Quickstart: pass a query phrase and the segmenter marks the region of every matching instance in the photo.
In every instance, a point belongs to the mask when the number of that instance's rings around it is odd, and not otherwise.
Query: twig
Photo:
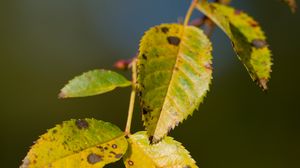
[[[136,92],[136,88],[137,74],[137,67],[136,62],[137,64],[136,58],[134,59],[133,60],[131,64],[132,68],[132,89],[131,93],[129,106],[128,113],[127,121],[126,125],[125,132],[126,135],[130,135],[130,131],[131,127],[132,119],[134,108]]]

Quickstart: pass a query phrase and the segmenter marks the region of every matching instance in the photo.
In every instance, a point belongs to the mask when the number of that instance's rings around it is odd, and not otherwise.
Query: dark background
[[[61,87],[72,77],[90,69],[101,68],[112,69],[112,63],[121,58],[129,58],[136,53],[139,41],[144,32],[150,27],[165,22],[176,22],[178,18],[184,16],[189,4],[187,0],[84,0],[9,0],[0,2],[0,92],[1,96],[0,115],[1,120],[0,125],[1,167],[10,168],[18,167],[32,144],[46,129],[71,118],[79,118],[92,117],[114,123],[123,129],[125,125],[130,88],[122,89],[102,95],[82,99],[58,100],[57,95]],[[214,52],[214,78],[211,90],[198,111],[171,133],[178,141],[182,142],[190,152],[201,168],[293,168],[300,167],[299,102],[299,75],[300,59],[299,51],[300,17],[299,12],[293,15],[286,6],[278,0],[267,1],[253,0],[233,1],[234,6],[247,12],[259,21],[267,34],[270,45],[274,55],[274,63],[272,77],[267,94],[262,92],[251,80],[248,74],[234,54],[227,38],[220,30],[215,31],[213,38]],[[133,129],[137,131],[142,129],[141,116],[137,107],[135,111]],[[122,167],[117,164],[110,167]],[[200,14],[196,11],[195,16]]]

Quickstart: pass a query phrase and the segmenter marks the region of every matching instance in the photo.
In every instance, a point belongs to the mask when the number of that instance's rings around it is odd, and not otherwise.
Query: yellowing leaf
[[[181,122],[197,108],[208,91],[212,76],[211,55],[211,44],[209,40],[200,29],[192,26],[185,26],[177,24],[164,24],[151,28],[142,39],[140,45],[140,52],[138,58],[138,88],[141,98],[141,104],[143,111],[143,116],[144,124],[149,135],[153,137],[153,141],[157,142],[173,128]]]
[[[129,144],[128,150],[126,154],[123,159],[126,166],[126,168],[197,168],[197,166],[187,150],[178,142],[174,140],[170,137],[165,137],[163,140],[156,144],[151,145],[146,132],[139,132],[133,135],[130,135],[128,140]]]
[[[296,0],[282,0],[286,3],[287,3],[290,8],[292,12],[296,12],[297,7],[297,3]]]
[[[79,97],[83,97],[96,95],[104,93],[113,90],[117,87],[126,87],[131,85],[131,82],[129,81],[125,78],[117,73],[111,71],[103,70],[92,70],[72,79],[61,91],[61,92],[58,97],[64,98]]]
[[[105,165],[116,161],[120,159],[126,151],[128,143],[124,136],[123,132],[117,127],[107,122],[99,121],[92,119],[84,119],[82,120],[70,120],[49,130],[46,134],[42,135],[29,152],[23,161],[23,165],[19,168],[99,168]]]
[[[232,41],[235,50],[240,59],[245,66],[253,80],[258,82],[258,83],[263,89],[267,89],[267,83],[270,77],[271,67],[271,53],[266,42],[266,38],[258,23],[253,19],[249,16],[243,12],[234,9],[228,6],[222,5],[215,3],[202,3],[197,4],[197,8],[217,24],[229,37]]]

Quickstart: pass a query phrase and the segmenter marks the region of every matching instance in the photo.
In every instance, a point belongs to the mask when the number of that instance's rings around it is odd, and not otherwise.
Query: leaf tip
[[[262,91],[267,91],[268,89],[268,85],[267,87],[268,80],[264,78],[262,78],[258,80],[258,81],[259,86],[264,90]]]
[[[18,168],[28,168],[29,164],[30,166],[30,161],[27,155],[23,160],[23,162],[21,166]]]
[[[58,98],[61,99],[67,98],[66,92],[65,94],[62,90],[58,95]]]

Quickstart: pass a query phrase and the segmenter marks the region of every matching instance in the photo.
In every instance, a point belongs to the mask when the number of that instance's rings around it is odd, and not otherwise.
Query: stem
[[[184,24],[182,25],[187,26],[191,17],[192,13],[196,6],[199,0],[193,0],[188,10],[185,18],[184,23]]]
[[[130,134],[131,125],[132,119],[134,108],[136,92],[136,81],[137,77],[136,64],[136,59],[134,59],[131,64],[132,64],[132,89],[130,99],[128,113],[126,126],[125,130],[125,134],[128,135]]]

